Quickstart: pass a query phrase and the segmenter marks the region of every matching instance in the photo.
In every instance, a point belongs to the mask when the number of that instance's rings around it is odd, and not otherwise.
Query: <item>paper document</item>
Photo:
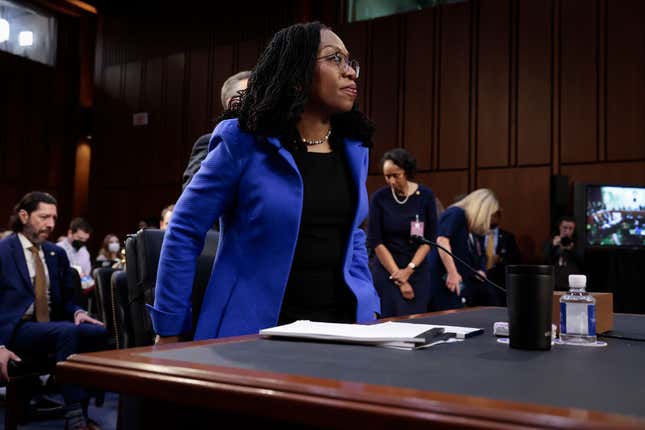
[[[261,330],[260,335],[264,337],[272,337],[310,339],[364,344],[371,345],[396,347],[404,349],[410,349],[448,340],[450,338],[463,339],[483,332],[482,329],[474,328],[398,322],[390,322],[368,325],[317,322],[305,320],[300,320],[293,323]]]
[[[444,336],[440,336],[436,339],[423,344],[413,344],[406,342],[386,342],[378,344],[377,346],[394,349],[407,350],[412,350],[425,349],[443,343],[461,342],[465,339],[458,339],[454,337],[450,337],[450,333],[448,333]]]

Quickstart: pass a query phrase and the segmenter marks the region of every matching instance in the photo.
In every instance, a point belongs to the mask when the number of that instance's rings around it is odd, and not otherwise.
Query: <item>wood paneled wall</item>
[[[79,135],[79,19],[61,15],[58,19],[58,41],[56,67],[51,67],[0,51],[0,162],[0,231],[4,229],[14,206],[23,195],[30,191],[39,190],[49,192],[59,200],[59,224],[53,236],[66,233],[71,216],[75,150]]]
[[[94,142],[91,182],[91,218],[97,226],[97,236],[113,232],[122,237],[137,230],[139,220],[159,218],[162,208],[176,201],[181,191],[181,175],[186,165],[194,142],[200,135],[211,132],[217,116],[221,113],[220,90],[225,79],[240,70],[251,69],[268,37],[275,31],[291,22],[292,2],[283,2],[279,10],[265,2],[256,1],[244,5],[200,5],[200,9],[159,9],[153,14],[130,8],[104,10],[98,37],[95,82]],[[132,126],[132,115],[137,112],[148,112],[148,126]],[[254,8],[255,14],[245,15],[243,7]]]
[[[571,182],[629,183],[645,185],[645,29],[640,23],[645,19],[645,3],[633,0],[620,1],[554,0],[543,2],[503,0],[479,0],[343,26],[339,32],[364,67],[366,78],[363,105],[377,126],[369,186],[371,191],[382,184],[378,170],[378,160],[386,150],[400,145],[417,156],[421,180],[432,188],[447,207],[457,195],[482,187],[494,189],[504,209],[503,226],[517,234],[525,259],[538,261],[543,241],[550,236],[550,175],[568,175]]]
[[[121,235],[135,231],[139,219],[158,215],[162,207],[174,201],[180,193],[181,175],[196,137],[212,130],[213,120],[219,113],[219,88],[227,76],[239,70],[252,67],[267,38],[277,29],[300,17],[315,19],[323,16],[336,30],[362,66],[359,102],[377,126],[368,185],[371,192],[382,184],[377,161],[386,150],[400,145],[417,155],[420,181],[431,187],[447,207],[456,195],[487,186],[497,193],[505,210],[503,225],[517,235],[527,261],[537,260],[542,242],[550,236],[550,177],[554,174],[569,174],[571,181],[645,183],[645,4],[639,0],[549,0],[542,2],[526,0],[473,0],[372,21],[338,25],[341,2],[258,2],[252,15],[239,19],[240,7],[182,12],[182,16],[108,14],[104,17],[97,47],[95,131],[91,189],[92,220],[102,232],[113,231]],[[150,123],[145,127],[132,127],[133,112],[148,111]]]

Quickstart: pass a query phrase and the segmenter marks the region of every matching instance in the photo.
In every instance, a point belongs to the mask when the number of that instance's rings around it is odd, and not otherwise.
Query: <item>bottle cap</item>
[[[586,287],[586,281],[587,279],[585,275],[569,275],[568,280],[570,286],[573,286],[578,288],[582,288]]]

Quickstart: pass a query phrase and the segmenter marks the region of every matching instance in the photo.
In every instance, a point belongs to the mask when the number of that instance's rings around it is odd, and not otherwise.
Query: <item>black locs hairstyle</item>
[[[291,25],[277,32],[262,53],[251,75],[247,89],[232,99],[229,109],[223,113],[221,119],[238,117],[241,130],[261,136],[283,136],[295,141],[298,136],[296,126],[307,102],[316,64],[321,30],[328,28],[318,22]],[[351,111],[333,116],[331,120],[333,131],[344,137],[350,137],[361,141],[370,146],[373,133],[373,124],[365,115],[360,112],[355,104]]]

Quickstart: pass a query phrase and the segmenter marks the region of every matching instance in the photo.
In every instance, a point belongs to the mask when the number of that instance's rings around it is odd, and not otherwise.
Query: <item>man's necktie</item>
[[[495,233],[491,232],[487,234],[486,256],[487,260],[486,261],[486,269],[488,270],[492,268],[494,264],[493,260],[495,253],[494,234]]]
[[[35,300],[34,302],[36,321],[41,322],[47,322],[50,320],[49,315],[49,311],[47,295],[47,281],[44,266],[39,254],[39,248],[35,246],[31,246],[29,249],[32,253],[33,257],[35,272],[34,286]]]

